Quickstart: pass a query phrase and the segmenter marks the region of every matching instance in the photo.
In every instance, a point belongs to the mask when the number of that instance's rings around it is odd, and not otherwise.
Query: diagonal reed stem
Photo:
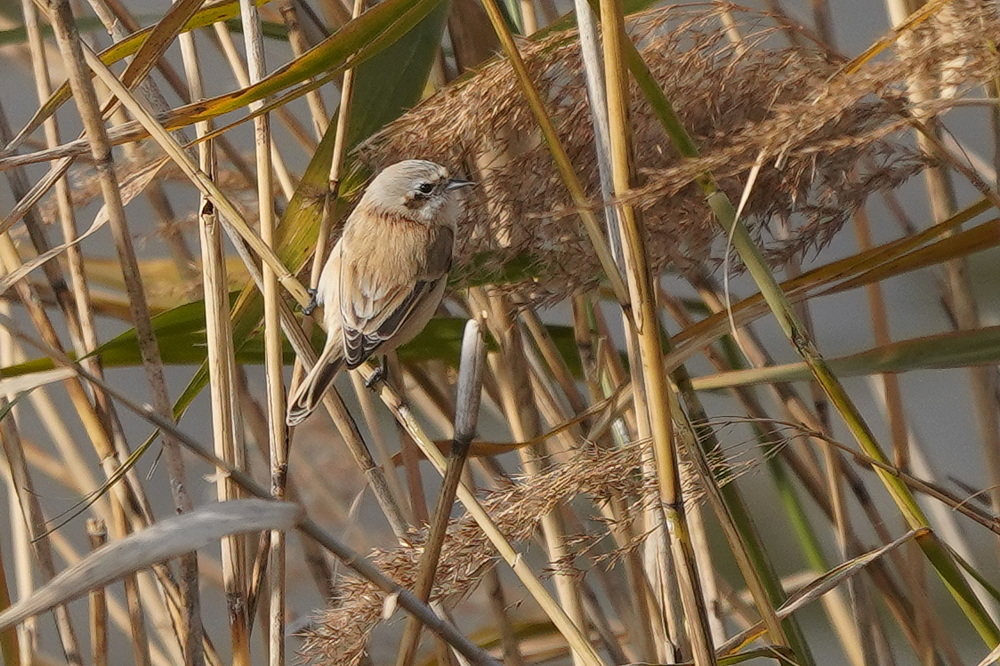
[[[439,617],[428,605],[421,602],[410,592],[396,583],[373,564],[303,514],[297,526],[300,531],[335,555],[348,567],[389,595],[394,595],[400,607],[418,616],[425,625],[477,666],[502,666],[481,648],[470,641],[451,624]],[[224,460],[194,438],[179,429],[173,420],[161,416],[153,408],[139,404],[126,395],[76,364],[64,353],[27,335],[8,316],[0,314],[0,327],[52,359],[59,366],[73,369],[78,378],[103,389],[127,409],[168,434],[194,454],[216,467],[247,494],[264,499],[272,499],[270,490],[256,482],[250,474]]]
[[[127,290],[132,317],[137,331],[142,363],[157,411],[167,419],[172,415],[159,348],[152,327],[148,305],[123,207],[122,197],[112,164],[110,146],[94,88],[86,67],[84,52],[69,4],[63,0],[56,0],[50,5],[41,7],[47,10],[70,74],[70,84],[74,93],[99,176],[102,197],[107,211]],[[200,619],[194,614],[198,606],[197,567],[195,556],[192,552],[182,558],[182,592],[187,613],[179,630],[188,654],[193,654],[201,648]],[[186,490],[187,484],[183,461],[177,444],[168,435],[163,441],[169,469],[171,490],[176,508],[187,512],[193,506]]]

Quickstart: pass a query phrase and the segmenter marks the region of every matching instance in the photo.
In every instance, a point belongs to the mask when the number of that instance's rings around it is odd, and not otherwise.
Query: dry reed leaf
[[[629,197],[643,212],[652,269],[682,271],[694,265],[719,262],[723,244],[695,178],[709,169],[734,201],[754,160],[763,154],[764,164],[744,218],[775,264],[824,245],[871,193],[898,186],[929,163],[897,135],[908,126],[908,104],[901,91],[907,76],[962,61],[961,85],[951,76],[951,88],[964,90],[997,74],[997,54],[989,48],[998,20],[985,9],[964,15],[960,32],[949,17],[949,35],[962,34],[963,39],[923,40],[920,47],[873,64],[849,76],[837,76],[838,66],[821,50],[777,48],[778,29],[770,17],[739,8],[702,5],[658,9],[629,19],[628,31],[701,151],[701,159],[681,161],[637,86],[631,86],[631,116],[641,181]],[[458,253],[458,274],[489,270],[498,272],[514,260],[530,260],[534,278],[515,285],[521,295],[557,301],[578,288],[593,287],[601,278],[599,265],[509,65],[503,59],[492,61],[467,80],[442,91],[372,138],[359,153],[374,169],[403,158],[422,157],[467,170],[482,184],[471,193]],[[575,32],[559,32],[538,41],[519,44],[536,86],[541,90],[563,142],[592,198],[599,192],[593,136]],[[729,42],[719,18],[723,8],[737,15],[744,38],[738,48]],[[789,219],[791,236],[778,241],[772,233],[772,220]],[[955,101],[949,98],[930,111],[940,112]]]
[[[90,590],[102,587],[125,575],[203,547],[227,535],[249,532],[292,529],[301,515],[301,507],[291,503],[257,499],[243,499],[206,505],[184,514],[161,520],[145,529],[105,545],[63,571],[28,597],[0,613],[0,629],[15,625],[30,617],[76,598]]]
[[[20,266],[0,279],[0,294],[4,293],[20,280],[25,278],[29,273],[47,262],[63,254],[66,250],[79,244],[98,231],[109,221],[108,209],[105,204],[98,212],[89,228],[71,240],[48,250]],[[167,163],[167,158],[160,158],[143,166],[130,174],[128,179],[121,181],[121,195],[122,203],[126,204],[139,195]]]
[[[7,377],[0,379],[0,394],[10,396],[22,392],[27,392],[42,386],[69,378],[76,374],[73,368],[54,368],[53,369],[36,372],[21,376]]]

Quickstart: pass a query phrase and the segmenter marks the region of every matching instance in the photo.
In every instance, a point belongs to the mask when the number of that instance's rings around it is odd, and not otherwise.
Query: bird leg
[[[317,296],[317,290],[314,288],[307,288],[306,291],[311,297],[309,302],[302,309],[303,314],[307,316],[312,314],[312,312],[316,309],[318,305]]]

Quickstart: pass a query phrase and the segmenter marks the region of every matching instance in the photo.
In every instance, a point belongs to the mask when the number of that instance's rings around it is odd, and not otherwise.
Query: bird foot
[[[313,311],[317,308],[318,304],[317,297],[317,290],[313,288],[308,288],[306,291],[311,297],[309,302],[302,309],[303,314],[307,316],[311,315]]]
[[[386,382],[388,378],[388,371],[386,361],[387,360],[383,357],[380,364],[375,368],[373,372],[365,382],[365,386],[370,390],[375,390],[375,387],[381,382]]]

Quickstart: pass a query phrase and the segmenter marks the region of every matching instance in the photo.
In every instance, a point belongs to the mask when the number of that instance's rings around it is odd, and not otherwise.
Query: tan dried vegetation
[[[643,13],[630,21],[630,32],[648,65],[701,150],[702,159],[680,162],[656,117],[634,84],[631,89],[636,161],[643,173],[633,199],[643,209],[653,270],[681,270],[719,257],[722,249],[711,214],[693,180],[710,169],[733,201],[738,201],[747,175],[758,158],[764,163],[744,215],[776,263],[824,244],[873,192],[893,188],[921,169],[925,162],[907,143],[893,140],[909,123],[900,90],[906,76],[938,70],[947,63],[962,62],[962,87],[978,85],[995,75],[998,57],[984,45],[996,20],[966,13],[962,41],[928,41],[917,51],[868,66],[849,76],[837,76],[843,64],[818,47],[780,48],[782,29],[767,17],[740,10],[742,41],[734,46],[722,28],[719,8],[686,6]],[[460,255],[466,268],[502,270],[514,258],[530,259],[534,269],[530,292],[557,300],[575,288],[595,285],[600,268],[509,65],[502,59],[491,62],[470,78],[439,93],[373,138],[363,149],[363,157],[375,168],[417,154],[449,164],[466,164],[483,184],[472,196]],[[594,142],[576,35],[572,30],[520,45],[535,83],[543,91],[562,140],[593,198],[599,192]],[[779,241],[774,237],[772,223],[781,217],[793,220],[793,235]]]
[[[687,6],[657,10],[632,17],[627,28],[646,62],[701,149],[701,159],[679,161],[657,118],[633,83],[631,116],[642,181],[630,198],[642,208],[654,271],[683,271],[690,266],[720,261],[722,244],[710,212],[693,180],[710,170],[734,202],[756,161],[763,164],[744,215],[775,264],[823,245],[870,195],[896,187],[930,163],[899,135],[914,122],[902,90],[906,77],[937,72],[962,63],[956,95],[935,102],[934,112],[942,112],[966,90],[1000,73],[998,54],[985,46],[1000,26],[994,15],[965,12],[958,41],[926,40],[904,57],[894,54],[844,75],[844,61],[815,46],[781,47],[789,28],[766,16],[730,7]],[[462,239],[460,264],[466,275],[483,270],[502,272],[507,264],[530,258],[530,277],[508,285],[522,295],[554,301],[599,282],[599,265],[507,61],[496,58],[467,79],[440,92],[378,134],[360,150],[371,169],[417,155],[448,164],[464,164],[482,185],[473,193]],[[484,501],[510,541],[529,539],[541,515],[581,493],[599,501],[613,493],[638,503],[638,447],[612,451],[589,448],[540,476],[513,479],[510,485],[487,493]],[[536,85],[543,91],[561,138],[597,206],[598,176],[576,32],[564,31],[519,44]],[[304,655],[323,663],[358,664],[385,605],[385,595],[365,581],[351,577],[343,583],[338,603],[321,615],[307,637]],[[489,565],[489,543],[468,516],[454,523],[446,542],[433,599],[467,595]],[[376,553],[377,564],[407,587],[415,579],[422,535],[413,534],[413,547]],[[723,11],[738,16],[742,42],[733,44],[719,20]],[[782,218],[793,222],[792,236],[777,240],[773,223]],[[933,20],[917,31],[935,31]]]

